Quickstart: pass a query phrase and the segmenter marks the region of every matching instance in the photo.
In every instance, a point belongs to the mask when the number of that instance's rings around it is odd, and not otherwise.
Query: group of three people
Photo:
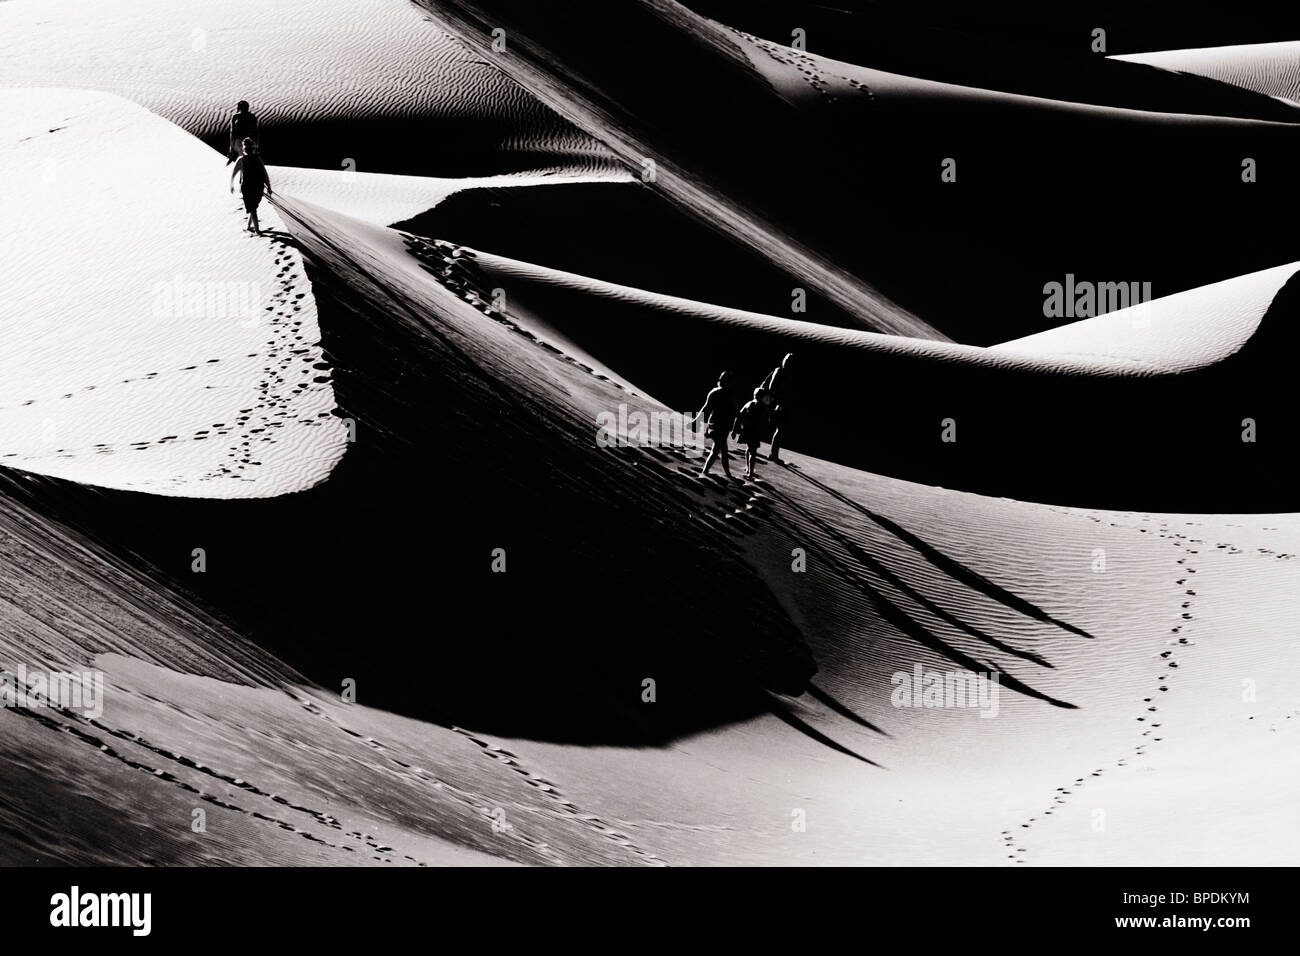
[[[788,354],[754,391],[751,399],[738,409],[731,392],[731,374],[724,371],[719,377],[717,385],[710,391],[703,406],[691,423],[706,422],[706,437],[714,442],[706,457],[700,476],[706,476],[715,460],[720,460],[725,475],[730,478],[728,439],[733,433],[746,450],[746,479],[753,480],[760,444],[770,436],[771,442],[768,460],[779,464],[783,425],[788,424],[792,354]]]

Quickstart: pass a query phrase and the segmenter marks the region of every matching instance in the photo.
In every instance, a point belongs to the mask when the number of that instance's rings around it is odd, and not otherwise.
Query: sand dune
[[[1293,201],[1294,182],[1260,180],[1243,193],[1240,151],[1246,141],[1258,162],[1275,168],[1294,164],[1299,145],[1291,122],[1096,105],[933,81],[778,46],[664,0],[627,0],[617,8],[634,28],[601,37],[599,4],[540,2],[521,9],[491,0],[452,4],[421,0],[441,25],[486,52],[492,25],[505,29],[515,42],[497,62],[522,86],[607,145],[633,170],[653,159],[657,176],[651,188],[785,268],[794,286],[819,291],[867,329],[986,345],[1044,330],[1041,286],[1066,270],[1114,281],[1149,281],[1161,296],[1281,264],[1267,237],[1272,211]],[[1156,259],[1142,254],[1151,240],[1145,230],[1115,228],[1116,216],[1150,223],[1169,253]],[[1212,217],[1237,239],[1229,247],[1208,241],[1200,229]],[[1055,204],[1063,189],[1095,198],[1074,208]],[[1266,104],[1275,120],[1295,118],[1293,108]],[[677,67],[669,77],[658,67],[667,50]],[[1199,101],[1189,84],[1182,109]]]
[[[1062,360],[1082,358],[1160,372],[1183,372],[1220,363],[1242,349],[1257,332],[1269,308],[1286,282],[1300,269],[1300,262],[1281,266],[1123,308],[992,347],[993,353]]]
[[[9,337],[0,379],[0,679],[34,668],[102,671],[102,714],[50,706],[0,707],[0,863],[216,865],[1283,864],[1300,852],[1300,831],[1287,824],[1298,793],[1300,531],[1293,475],[1292,357],[1300,343],[1300,268],[1272,231],[1297,189],[1282,176],[1241,189],[1241,150],[1288,169],[1298,155],[1291,105],[1222,86],[1220,80],[1273,96],[1290,81],[1277,50],[1211,56],[1213,83],[1122,62],[1026,53],[929,31],[872,12],[881,34],[865,38],[819,5],[815,25],[845,24],[833,58],[773,43],[790,3],[648,0],[194,3],[4,0],[0,24],[0,205],[22,218],[0,241],[0,296]],[[693,413],[723,368],[747,391],[788,351],[797,357],[784,467],[762,460],[756,482],[701,477],[693,433],[607,443],[602,421]],[[262,206],[270,237],[248,237],[219,152],[223,114],[242,95],[262,111],[278,196]],[[1153,301],[1074,321],[1044,308],[1045,282],[1150,282]],[[991,699],[937,707],[896,693],[922,675],[996,681]],[[645,202],[637,182],[719,232],[712,246]],[[785,300],[788,286],[821,294],[810,313],[719,305]],[[486,45],[494,25],[506,28],[507,53]],[[937,178],[942,157],[957,158],[957,180]]]
[[[22,224],[0,238],[0,284],[12,340],[0,360],[0,459],[5,465],[105,486],[174,495],[254,498],[299,490],[323,480],[345,451],[347,429],[336,416],[328,368],[321,355],[314,303],[299,252],[273,236],[256,239],[244,232],[241,201],[227,192],[221,158],[178,128],[137,106],[109,94],[50,90],[4,90],[0,138],[3,203]],[[132,149],[106,153],[105,140],[131,141]],[[264,228],[282,228],[273,209],[266,209]]]
[[[512,318],[562,348],[573,348],[674,408],[692,409],[721,369],[732,369],[743,383],[758,383],[782,354],[794,350],[814,373],[803,385],[810,413],[800,417],[797,448],[845,464],[932,484],[1030,500],[1140,508],[1176,501],[1188,510],[1214,510],[1244,493],[1262,507],[1286,508],[1294,499],[1284,479],[1283,448],[1242,442],[1243,419],[1263,415],[1284,391],[1297,311],[1295,265],[1278,267],[1064,326],[1041,335],[991,348],[927,342],[802,322],[664,296],[477,252],[474,261],[485,297],[502,289]],[[1235,462],[1233,477],[1184,470],[1178,467],[1188,456]],[[940,441],[943,423],[950,418],[962,434],[951,444]],[[1160,425],[1133,423],[1134,408],[1150,409]],[[1269,416],[1269,427],[1290,434],[1288,422]]]
[[[237,100],[248,99],[263,122],[263,143],[269,162],[364,172],[449,176],[486,175],[554,167],[586,172],[609,167],[608,154],[499,74],[495,68],[432,27],[411,4],[397,0],[300,0],[271,7],[259,0],[185,0],[129,0],[109,6],[92,0],[13,0],[0,7],[0,85],[76,87],[108,91],[130,99],[225,151],[229,118]],[[412,123],[437,145],[432,149],[410,150]]]
[[[75,820],[57,832],[29,825],[8,857],[72,862],[129,860],[131,833],[159,827],[156,861],[480,862],[479,854],[524,863],[979,863],[983,864],[1281,862],[1295,854],[1294,832],[1269,822],[1294,799],[1297,782],[1287,760],[1298,727],[1293,592],[1300,535],[1294,516],[1118,513],[1006,501],[879,477],[795,454],[791,469],[760,466],[762,485],[700,482],[689,475],[699,464],[669,449],[594,447],[595,413],[623,403],[649,411],[664,408],[541,339],[521,315],[486,315],[470,287],[437,279],[438,247],[286,198],[284,216],[312,258],[341,401],[361,421],[363,437],[327,484],[260,504],[97,493],[55,480],[6,481],[0,547],[78,569],[58,586],[56,603],[148,596],[147,620],[104,643],[94,625],[72,632],[26,626],[22,657],[92,660],[108,674],[111,705],[96,725],[64,713],[4,714],[7,767]],[[473,649],[451,633],[412,643],[384,617],[426,597],[406,577],[463,587],[476,578],[461,552],[487,554],[490,541],[504,543],[521,573],[502,575],[499,605],[479,616]],[[924,670],[996,672],[1001,683],[995,719],[970,709],[894,707],[894,674]],[[404,555],[354,546],[362,529],[400,512],[415,539],[438,527],[439,551],[397,581]],[[542,647],[528,621],[571,596],[597,621],[625,610],[615,642],[574,627],[569,642]],[[264,598],[331,573],[366,589],[367,601],[279,608]],[[200,642],[191,661],[169,635],[175,627],[217,632],[168,582],[215,603],[238,635]],[[180,538],[211,541],[225,576],[187,575],[172,556]],[[396,716],[396,682],[445,711],[435,723]],[[262,553],[250,527],[270,522],[299,547]],[[571,711],[597,738],[578,747],[553,721]],[[758,698],[709,711],[751,681],[763,674]],[[782,640],[797,634],[817,673],[800,670]],[[341,704],[334,692],[344,676],[358,677],[359,703]],[[209,809],[209,837],[189,832],[191,806]],[[69,772],[35,776],[23,765],[36,754]],[[552,482],[533,481],[534,456],[553,462]],[[659,680],[655,704],[640,699],[645,676]],[[807,552],[807,571],[792,574],[793,548]],[[472,442],[487,420],[502,441]],[[294,672],[305,665],[324,687],[308,687]],[[663,624],[691,620],[680,642]],[[86,820],[108,835],[79,841]],[[564,539],[562,569],[552,565],[557,533]],[[332,534],[355,543],[352,551],[326,546]],[[313,637],[296,647],[288,620]],[[729,598],[721,610],[708,605],[720,586]],[[916,348],[973,351],[940,342]],[[481,404],[509,412],[483,419]],[[7,803],[7,820],[30,820]],[[6,599],[23,605],[21,582]]]
[[[868,4],[855,10],[791,0],[687,0],[685,5],[700,14],[789,48],[796,28],[802,31],[801,40],[809,52],[898,74],[944,82],[975,89],[995,90],[1067,102],[1184,114],[1229,116],[1295,121],[1294,113],[1288,107],[1251,94],[1259,88],[1216,75],[1222,84],[1129,64],[1147,62],[1136,56],[1100,57],[1085,42],[1072,47],[1048,48],[994,35],[927,24],[924,11],[889,9],[886,5]],[[1091,41],[1090,28],[1077,33]]]
[[[584,183],[630,182],[630,174],[614,169],[577,174],[542,172],[484,177],[445,178],[321,170],[296,167],[270,167],[274,180],[286,193],[376,225],[393,225],[427,213],[449,197],[465,190],[519,188]]]
[[[1118,56],[1113,59],[1155,66],[1167,70],[1207,77],[1245,89],[1290,101],[1293,105],[1300,102],[1300,40],[1283,42],[1162,51]]]
[[[692,317],[700,322],[760,330],[771,335],[773,351],[813,344],[826,344],[876,353],[923,358],[950,365],[1101,377],[1179,373],[1218,364],[1240,350],[1253,337],[1282,286],[1300,269],[1298,262],[1122,308],[989,348],[927,341],[828,326],[718,306],[624,286],[511,259],[480,250],[466,249],[484,282],[518,292],[525,303],[531,291],[567,293],[576,301],[586,298],[590,303],[585,310],[549,309],[535,318],[534,332],[563,334],[566,328],[584,326],[581,314],[599,311],[601,300],[611,300],[645,311]]]

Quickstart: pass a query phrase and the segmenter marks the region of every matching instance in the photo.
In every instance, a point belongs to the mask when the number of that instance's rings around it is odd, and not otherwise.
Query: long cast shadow
[[[978,673],[985,671],[987,666],[932,633],[890,599],[885,593],[824,548],[817,548],[821,555],[842,578],[868,598],[884,620],[906,635],[971,672]],[[891,583],[940,618],[990,645],[1045,666],[1051,666],[1038,657],[1014,650],[955,618],[938,607],[887,569],[875,558],[845,535],[801,506],[787,495],[768,485],[769,493],[833,540],[857,562]],[[1003,685],[1031,697],[1061,708],[1075,709],[1076,705],[1057,699],[999,668],[999,677]]]
[[[795,465],[787,463],[788,469],[806,481],[867,517],[908,544],[940,570],[969,587],[976,590],[1018,612],[1041,622],[1051,624],[1086,638],[1092,638],[1091,634],[1076,626],[1055,617],[1036,605],[996,584],[930,545],[922,539],[889,519],[870,510],[843,494],[812,477]]]

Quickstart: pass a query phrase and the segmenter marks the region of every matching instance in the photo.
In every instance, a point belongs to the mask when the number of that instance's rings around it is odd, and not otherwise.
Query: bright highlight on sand
[[[257,240],[243,232],[240,202],[225,189],[221,156],[167,121],[111,94],[56,90],[0,91],[0,202],[21,226],[0,235],[7,347],[0,354],[0,464],[112,488],[201,497],[265,497],[306,489],[326,478],[346,447],[346,425],[336,417],[328,367],[320,350],[314,301],[299,253],[274,233]],[[273,208],[264,203],[264,229],[282,230]]]

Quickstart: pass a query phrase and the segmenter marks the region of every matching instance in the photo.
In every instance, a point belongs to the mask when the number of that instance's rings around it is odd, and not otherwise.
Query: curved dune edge
[[[1198,75],[1285,100],[1300,106],[1300,41],[1284,41],[1271,43],[1251,44],[1118,55],[1111,58]]]
[[[988,34],[913,21],[876,6],[815,5],[783,0],[687,0],[685,5],[702,15],[785,47],[783,57],[802,60],[805,54],[790,49],[792,25],[803,28],[808,45],[817,53],[843,61],[869,65],[903,75],[928,78],[967,87],[1021,93],[1055,100],[1155,110],[1171,113],[1288,118],[1285,105],[1228,84],[1219,89],[1186,76],[1119,62],[1119,58],[1098,57],[1085,49],[1040,48],[1020,40],[1000,39]]]
[[[229,115],[239,99],[249,100],[262,120],[262,142],[269,161],[340,168],[348,159],[361,171],[416,173],[491,162],[498,167],[481,173],[555,166],[587,171],[612,168],[608,153],[593,140],[565,123],[492,67],[427,22],[413,4],[399,0],[297,0],[269,5],[258,0],[127,0],[109,5],[90,0],[11,0],[0,6],[0,85],[74,87],[101,90],[125,97],[225,150]],[[438,145],[432,153],[411,148],[410,123],[420,123]]]
[[[1175,113],[1149,109],[1058,99],[1032,94],[969,86],[903,74],[836,59],[813,52],[791,50],[787,46],[727,28],[754,67],[784,96],[806,105],[828,96],[846,100],[859,100],[868,92],[883,102],[955,102],[972,109],[1013,110],[1026,111],[1026,122],[1045,111],[1064,112],[1079,118],[1101,118],[1120,123],[1140,123],[1169,128],[1185,128],[1189,123],[1209,128],[1274,128],[1289,125],[1280,118],[1266,119],[1253,117],[1202,113]]]
[[[1046,355],[1140,364],[1167,373],[1178,373],[1219,363],[1242,348],[1256,333],[1275,296],[1300,267],[1296,262],[1154,299],[991,347],[997,353],[1042,357]],[[1119,289],[1125,300],[1141,296],[1141,288]]]
[[[273,167],[271,173],[276,184],[285,192],[312,203],[375,225],[390,226],[413,218],[434,208],[447,198],[463,190],[483,188],[523,187],[569,183],[630,182],[634,179],[628,172],[614,169],[573,172],[565,169],[539,170],[527,173],[480,177],[446,178],[343,171],[329,171],[298,167]]]
[[[866,353],[906,355],[958,366],[1012,369],[1068,375],[1119,376],[1175,374],[1220,363],[1239,350],[1254,336],[1275,294],[1300,267],[1300,262],[1281,266],[1121,309],[990,348],[938,342],[826,326],[724,307],[628,287],[470,249],[488,281],[524,288],[532,285],[568,291],[575,296],[597,300],[605,298],[636,304],[648,313],[660,311],[690,316],[703,321],[759,331],[772,336],[774,349],[816,341]],[[565,314],[553,312],[538,321],[537,331],[564,336]]]
[[[0,237],[0,271],[13,342],[0,358],[0,465],[102,486],[170,495],[225,498],[274,496],[310,487],[326,478],[346,447],[346,425],[332,415],[335,400],[319,343],[314,299],[298,252],[273,236],[255,238],[244,232],[241,201],[227,192],[221,157],[175,126],[110,93],[59,90],[1,90],[0,194],[7,209],[17,209],[23,226]],[[282,229],[274,208],[262,203],[263,229]]]

